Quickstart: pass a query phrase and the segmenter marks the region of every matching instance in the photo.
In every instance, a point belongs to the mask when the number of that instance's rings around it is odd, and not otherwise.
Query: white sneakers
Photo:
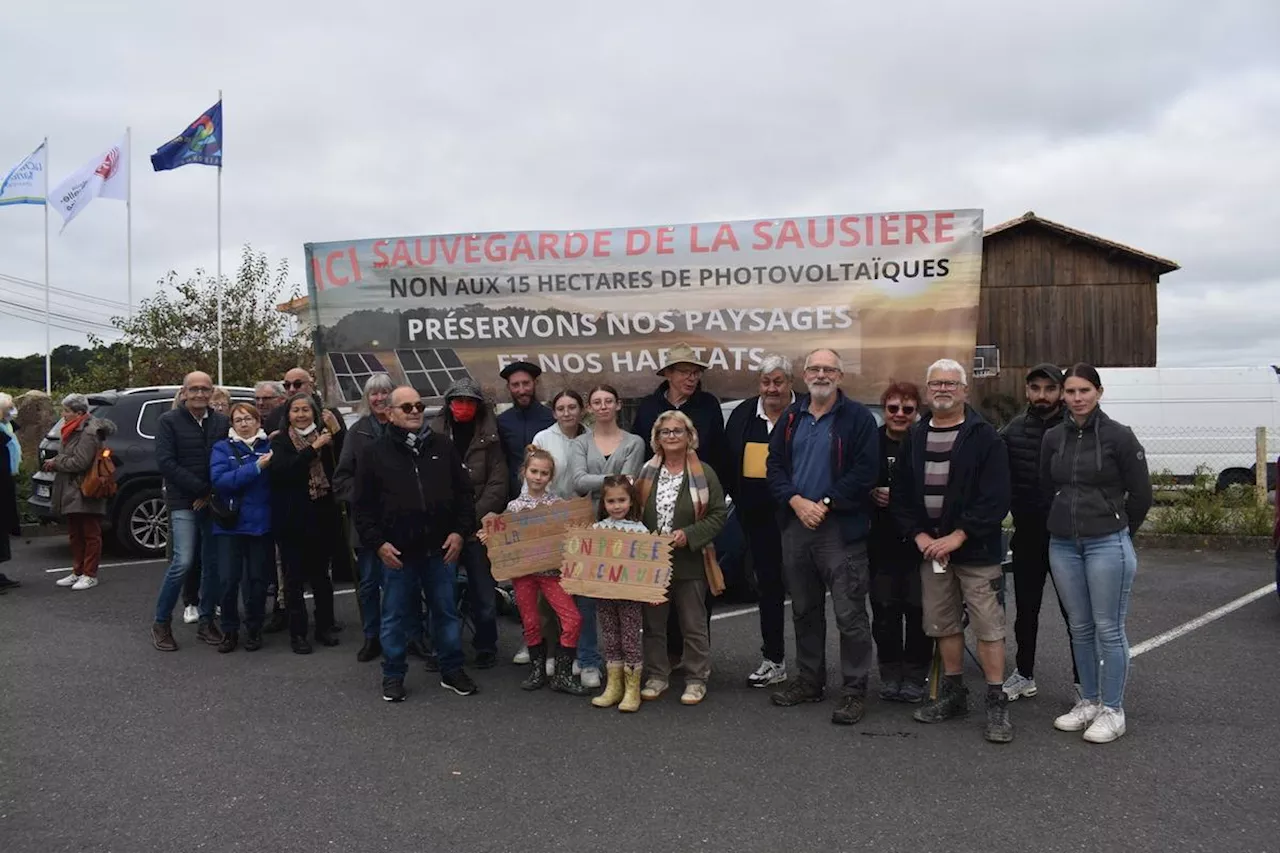
[[[1115,709],[1104,706],[1094,721],[1084,733],[1083,738],[1087,742],[1099,744],[1112,742],[1125,734],[1126,730],[1125,715],[1123,709]]]
[[[1010,701],[1014,701],[1022,697],[1032,698],[1039,692],[1035,681],[1022,675],[1019,671],[1015,671],[1004,683],[1002,689]]]
[[[787,672],[785,663],[776,663],[766,658],[755,671],[747,676],[747,684],[754,688],[764,688],[775,684],[784,683],[787,679]]]
[[[189,605],[184,608],[183,617],[183,622],[186,624],[196,624],[199,620],[199,608],[195,605]]]
[[[61,587],[70,587],[74,585],[79,581],[81,576],[71,573],[59,579],[55,582],[55,585]]]
[[[522,646],[517,653],[513,656],[512,663],[516,665],[527,665],[530,661],[530,655],[527,646]]]
[[[72,590],[85,590],[90,589],[98,585],[98,578],[86,574],[80,576],[72,586]]]
[[[584,688],[597,689],[601,686],[601,674],[599,669],[594,667],[582,668],[580,674],[580,682]]]
[[[1123,709],[1115,709],[1103,706],[1100,702],[1082,699],[1069,711],[1055,719],[1054,725],[1059,731],[1074,732],[1084,731],[1083,740],[1092,743],[1110,743],[1124,735],[1126,731],[1125,715]]]

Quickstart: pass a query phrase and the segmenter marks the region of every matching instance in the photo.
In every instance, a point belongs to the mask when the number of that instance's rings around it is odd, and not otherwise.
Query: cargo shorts
[[[1003,570],[999,564],[985,565],[949,565],[944,573],[934,572],[932,560],[923,560],[921,566],[923,617],[925,633],[931,637],[946,637],[964,633],[964,612],[967,606],[969,621],[978,640],[998,643],[1005,639],[1005,612],[997,596],[1003,584]]]

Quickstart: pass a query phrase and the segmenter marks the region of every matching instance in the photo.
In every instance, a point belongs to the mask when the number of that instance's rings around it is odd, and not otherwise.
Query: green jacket
[[[713,542],[726,523],[727,515],[723,489],[715,472],[704,461],[703,468],[708,482],[709,504],[702,520],[695,520],[693,504],[686,472],[674,510],[672,530],[683,530],[688,541],[688,546],[674,549],[672,581],[695,580],[705,580],[706,575],[702,549]],[[657,487],[656,482],[643,509],[643,522],[648,529],[656,531],[658,527],[656,508]]]

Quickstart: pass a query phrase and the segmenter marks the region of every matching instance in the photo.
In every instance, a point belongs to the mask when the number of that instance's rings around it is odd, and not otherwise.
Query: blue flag
[[[213,165],[220,168],[222,163],[222,104],[221,100],[190,124],[183,133],[161,146],[150,158],[155,171],[169,170],[191,164]]]

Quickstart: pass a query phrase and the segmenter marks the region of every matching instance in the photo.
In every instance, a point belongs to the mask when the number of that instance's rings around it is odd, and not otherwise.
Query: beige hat
[[[711,366],[695,357],[693,349],[685,342],[680,342],[669,350],[657,373],[662,376],[665,370],[677,364],[686,363],[694,365],[707,370]]]

